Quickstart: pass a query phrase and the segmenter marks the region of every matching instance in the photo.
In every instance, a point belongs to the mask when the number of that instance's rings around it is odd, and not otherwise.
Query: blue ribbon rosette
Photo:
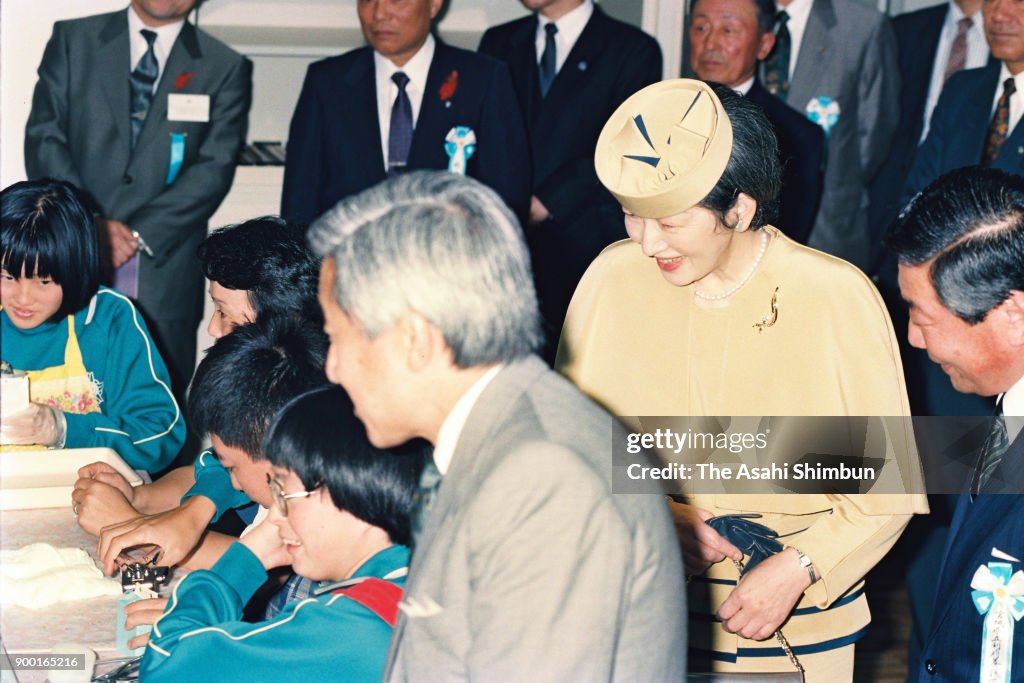
[[[812,98],[807,104],[805,110],[808,119],[823,128],[826,138],[830,135],[831,129],[835,126],[839,119],[841,111],[838,102],[828,96],[818,96]]]
[[[976,570],[970,585],[972,602],[979,613],[985,617],[983,622],[980,679],[987,682],[1010,683],[1012,679],[1012,666],[1013,640],[1015,623],[1024,617],[1024,571],[1013,572],[1009,562],[990,562]]]
[[[468,159],[475,153],[477,140],[474,132],[470,127],[460,125],[452,128],[445,137],[445,150],[449,158],[448,170],[465,176]]]

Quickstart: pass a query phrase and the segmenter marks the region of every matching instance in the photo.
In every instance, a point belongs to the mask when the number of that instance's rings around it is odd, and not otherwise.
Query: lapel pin
[[[584,72],[588,69],[588,65],[586,61],[580,61],[577,66],[579,71]]]

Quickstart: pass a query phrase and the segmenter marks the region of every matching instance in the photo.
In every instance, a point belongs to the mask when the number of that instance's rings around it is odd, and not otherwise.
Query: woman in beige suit
[[[630,239],[608,247],[590,267],[575,293],[560,340],[558,368],[614,414],[639,416],[901,416],[909,413],[896,339],[881,299],[867,278],[849,263],[797,244],[771,225],[780,185],[780,169],[771,126],[757,107],[726,88],[678,79],[649,86],[626,101],[607,123],[598,143],[596,162],[599,178],[621,202]],[[924,495],[693,495],[684,503],[672,503],[691,586],[691,654],[710,660],[717,671],[793,671],[793,666],[772,635],[780,625],[812,682],[852,679],[854,645],[870,620],[862,577],[889,550],[913,514],[927,512]],[[760,512],[760,522],[785,535],[786,549],[750,570],[741,583],[734,562],[743,554],[704,522],[714,515]]]

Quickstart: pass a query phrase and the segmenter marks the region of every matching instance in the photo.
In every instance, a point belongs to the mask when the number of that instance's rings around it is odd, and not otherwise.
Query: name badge
[[[167,117],[169,121],[209,122],[210,95],[190,94],[168,94],[168,113]]]

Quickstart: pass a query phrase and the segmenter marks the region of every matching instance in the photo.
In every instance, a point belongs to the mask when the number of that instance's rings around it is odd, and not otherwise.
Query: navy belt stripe
[[[762,658],[767,657],[787,657],[785,651],[781,647],[777,648],[738,648],[736,654],[714,651],[710,651],[699,648],[689,648],[707,659],[735,663],[738,657]],[[852,634],[838,638],[811,644],[791,646],[795,655],[809,655],[836,649],[852,644],[861,638],[869,632],[869,627],[865,626]]]

